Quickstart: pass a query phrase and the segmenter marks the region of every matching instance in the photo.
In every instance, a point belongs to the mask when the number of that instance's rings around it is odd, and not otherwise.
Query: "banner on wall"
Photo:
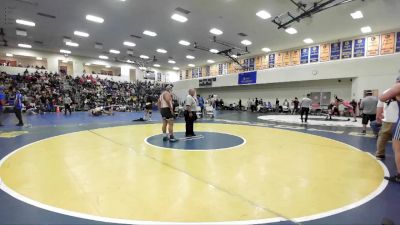
[[[257,72],[255,71],[251,72],[241,73],[238,75],[238,83],[239,85],[252,84],[256,84],[257,80]]]
[[[385,34],[382,34],[381,37],[381,49],[380,54],[383,55],[390,54],[394,53],[395,43],[395,33],[389,33]]]
[[[310,48],[310,63],[318,62],[319,60],[319,46],[314,46]]]
[[[285,67],[290,66],[290,52],[288,51],[286,52],[284,52],[283,55],[283,66]]]
[[[268,59],[268,67],[270,68],[274,68],[275,66],[275,54],[269,54]]]
[[[300,55],[301,61],[300,59],[301,64],[305,64],[309,63],[309,48],[305,48],[301,49],[301,57]]]
[[[396,52],[400,52],[400,32],[397,32],[396,45]]]
[[[379,35],[374,35],[376,36],[369,36],[367,39],[367,51],[366,55],[369,56],[375,56],[379,55],[379,51],[380,37]]]
[[[344,41],[342,44],[342,57],[340,58],[345,59],[352,58],[352,50],[353,44],[352,40],[347,40],[349,41]]]
[[[283,63],[283,54],[281,53],[277,53],[275,56],[275,67],[282,67]]]
[[[300,63],[300,51],[298,50],[294,50],[292,51],[291,52],[291,65],[299,65]]]
[[[321,62],[325,62],[330,60],[330,44],[328,43],[324,43],[326,44],[321,44],[320,49],[321,47],[320,60]]]
[[[331,49],[330,56],[330,60],[338,60],[340,59],[341,47],[341,42],[334,42],[336,43],[331,43]]]
[[[365,42],[365,38],[361,38],[359,39],[355,39],[354,42],[354,50],[353,57],[364,57],[365,55],[365,48],[366,44]]]

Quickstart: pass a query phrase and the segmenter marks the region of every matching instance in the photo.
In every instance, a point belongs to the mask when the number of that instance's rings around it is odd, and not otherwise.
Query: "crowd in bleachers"
[[[163,88],[163,84],[149,81],[125,82],[119,82],[111,80],[100,79],[91,75],[87,76],[86,75],[74,77],[67,75],[56,74],[46,72],[26,73],[22,75],[10,75],[2,72],[0,76],[0,86],[4,86],[7,103],[12,106],[16,90],[19,90],[23,96],[23,104],[26,110],[33,108],[37,111],[42,112],[53,112],[64,105],[64,100],[67,96],[72,99],[72,104],[75,110],[84,111],[92,109],[99,106],[108,106],[115,105],[124,106],[125,109],[132,109],[133,106],[139,108],[144,105],[147,101],[155,101],[160,94]]]

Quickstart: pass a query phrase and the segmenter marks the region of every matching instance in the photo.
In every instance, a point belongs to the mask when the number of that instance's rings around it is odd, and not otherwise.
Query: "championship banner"
[[[375,56],[379,55],[379,52],[380,36],[378,35],[374,36],[369,36],[367,39],[367,51],[366,55],[369,56]]]
[[[257,72],[255,71],[251,72],[243,73],[240,73],[238,76],[238,83],[239,85],[252,84],[256,84],[257,80]]]
[[[355,39],[354,42],[354,50],[353,57],[364,57],[365,55],[365,38],[361,38],[359,39]]]
[[[326,44],[321,44],[320,47],[321,48],[320,59],[321,62],[325,62],[330,60],[330,44],[328,43],[324,43]]]
[[[290,52],[288,51],[286,52],[284,52],[283,55],[283,66],[285,67],[290,66]]]
[[[281,53],[276,53],[275,58],[276,56],[275,61],[275,67],[282,67],[283,63],[283,54]]]
[[[342,57],[340,58],[345,59],[352,58],[352,46],[353,48],[352,42],[353,44],[352,40],[347,40],[349,41],[344,41],[342,44]]]
[[[396,52],[400,52],[400,32],[397,32],[396,45]]]
[[[395,33],[389,33],[385,34],[382,34],[381,37],[381,47],[380,54],[383,55],[390,54],[394,53],[395,43]]]
[[[338,60],[340,59],[341,47],[341,42],[337,42],[335,43],[331,43],[331,49],[330,56],[330,60]]]
[[[309,63],[309,48],[305,48],[301,49],[301,61],[300,59],[301,64],[305,64]]]
[[[179,76],[180,80],[183,80],[183,75],[181,74],[183,74],[182,70],[179,72]]]
[[[268,59],[268,68],[274,68],[275,66],[275,54],[269,54]]]
[[[291,65],[299,65],[300,63],[300,51],[298,50],[294,50],[292,51],[291,52]]]
[[[311,47],[310,50],[310,63],[318,62],[319,60],[319,46],[313,46],[315,47]]]
[[[187,70],[185,72],[185,79],[189,79],[189,72],[191,71]]]
[[[249,59],[248,60],[248,70],[250,71],[254,71],[255,69],[255,58],[251,58]]]

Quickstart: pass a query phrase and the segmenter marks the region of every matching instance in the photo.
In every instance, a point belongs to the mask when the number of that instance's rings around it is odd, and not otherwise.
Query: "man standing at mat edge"
[[[398,120],[399,110],[398,104],[396,99],[392,99],[386,102],[379,101],[377,107],[377,111],[376,120],[378,124],[381,124],[381,128],[378,135],[377,146],[377,150],[375,154],[376,158],[380,160],[385,160],[385,148],[389,140],[392,140],[393,130]],[[396,83],[400,83],[400,75],[396,79]],[[385,91],[382,93],[385,94],[389,91],[389,89]]]
[[[366,96],[361,102],[360,109],[364,110],[363,111],[362,120],[363,129],[362,134],[366,134],[366,130],[368,123],[368,122],[372,122],[376,120],[376,116],[378,100],[377,97],[372,96],[372,92],[368,92],[367,91]]]
[[[307,123],[308,119],[308,115],[310,111],[311,103],[312,105],[312,100],[310,99],[311,95],[309,94],[308,93],[306,98],[305,96],[302,100],[300,104],[301,112],[301,121]],[[303,117],[305,113],[305,119],[304,121]]]
[[[23,97],[19,90],[17,90],[14,102],[14,108],[15,114],[19,122],[17,125],[18,126],[24,126],[23,120],[22,119],[22,111],[23,105],[22,100],[23,102]]]
[[[186,105],[186,109],[184,113],[186,125],[186,134],[185,132],[186,137],[191,137],[196,136],[193,130],[193,125],[195,120],[197,120],[196,110],[197,106],[197,102],[195,98],[195,92],[194,88],[189,90],[189,94],[186,98],[185,105]]]
[[[173,142],[177,141],[174,137],[173,130],[174,120],[174,116],[172,100],[172,93],[171,95],[172,90],[172,86],[167,86],[165,91],[161,94],[158,100],[157,104],[161,114],[163,122],[162,128],[163,136],[163,141],[168,141]],[[169,137],[167,134],[167,126],[168,127]]]
[[[4,91],[3,93],[4,87],[2,86],[0,86],[0,126],[3,126],[2,122],[3,110],[3,106],[4,106],[6,102],[5,100],[5,96]]]

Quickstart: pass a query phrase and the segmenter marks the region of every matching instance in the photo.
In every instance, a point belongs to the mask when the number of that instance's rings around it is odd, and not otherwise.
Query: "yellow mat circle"
[[[233,221],[272,222],[285,219],[313,219],[342,211],[372,198],[383,189],[384,168],[371,156],[352,147],[334,140],[297,132],[262,127],[220,124],[196,124],[196,130],[226,133],[243,137],[247,141],[245,145],[227,150],[193,152],[164,150],[145,144],[144,139],[160,132],[160,124],[105,128],[67,134],[43,140],[24,147],[10,155],[0,164],[0,174],[3,184],[2,189],[31,204],[54,211],[80,217],[111,222],[144,221],[173,222],[212,222]],[[177,124],[176,130],[183,130],[185,125]]]

